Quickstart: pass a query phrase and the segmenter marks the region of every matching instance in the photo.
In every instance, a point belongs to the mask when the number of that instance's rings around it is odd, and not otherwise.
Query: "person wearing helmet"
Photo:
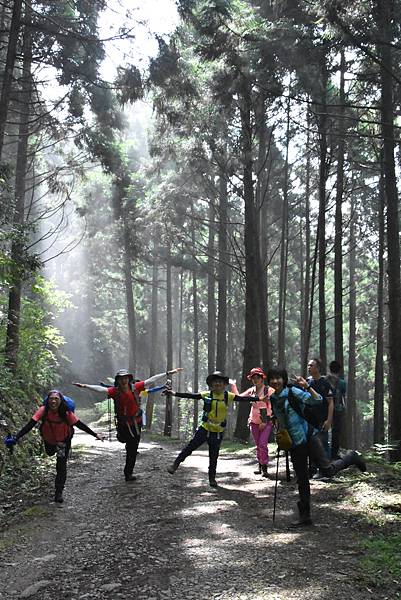
[[[174,374],[182,370],[180,367],[166,372],[157,374],[143,381],[134,381],[134,377],[132,373],[125,369],[121,369],[116,373],[113,386],[105,388],[105,386],[79,383],[74,383],[75,386],[104,394],[107,392],[108,397],[114,399],[114,405],[117,430],[117,440],[125,444],[126,450],[126,458],[124,470],[124,474],[126,482],[136,480],[136,476],[132,475],[135,466],[141,432],[142,422],[142,411],[140,405],[140,394],[145,388],[167,376]]]
[[[253,473],[260,474],[264,477],[268,478],[268,466],[269,460],[268,447],[268,443],[272,428],[272,423],[271,419],[272,413],[270,398],[271,394],[274,392],[273,388],[266,386],[264,382],[266,375],[260,367],[255,367],[250,370],[246,378],[252,382],[252,386],[239,395],[247,399],[251,396],[258,396],[258,401],[252,403],[248,422],[256,447],[256,454],[258,462],[258,469]],[[235,381],[231,385],[231,391],[236,394],[239,394]]]
[[[41,406],[33,415],[30,420],[25,426],[21,428],[15,436],[9,436],[6,440],[6,446],[11,447],[18,442],[18,440],[40,423],[40,433],[44,443],[45,451],[48,456],[56,456],[55,498],[55,502],[59,503],[63,503],[63,490],[65,485],[67,474],[67,462],[71,446],[71,440],[74,432],[73,427],[77,427],[97,439],[103,441],[104,437],[102,434],[94,432],[73,413],[69,408],[63,397],[62,393],[57,390],[51,390],[46,397],[47,401],[46,404]]]
[[[211,487],[217,487],[216,476],[217,463],[219,452],[225,429],[228,409],[228,404],[234,401],[256,401],[260,398],[250,396],[245,398],[237,395],[231,392],[226,391],[226,387],[229,383],[229,378],[219,371],[216,371],[208,375],[206,382],[210,390],[198,393],[190,393],[167,391],[177,397],[204,400],[202,422],[190,442],[186,445],[173,462],[167,469],[170,474],[174,474],[182,462],[195,450],[200,447],[203,443],[207,442],[209,447],[209,483]]]

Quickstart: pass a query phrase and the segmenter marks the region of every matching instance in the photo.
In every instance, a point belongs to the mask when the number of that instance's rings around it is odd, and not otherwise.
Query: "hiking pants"
[[[139,434],[133,429],[134,437],[127,439],[126,445],[126,461],[124,469],[124,474],[126,477],[132,475],[135,466],[137,455],[138,448],[140,440],[140,430]]]
[[[273,422],[269,421],[263,430],[259,429],[259,425],[251,422],[250,426],[252,435],[256,445],[256,454],[259,464],[264,465],[268,465],[269,461],[268,448],[268,443],[270,435],[272,428],[272,423]]]
[[[310,485],[309,481],[308,458],[309,452],[307,443],[303,443],[291,449],[290,454],[297,481],[300,501],[299,508],[301,514],[310,510]]]
[[[209,448],[209,480],[214,480],[216,475],[217,462],[221,443],[223,438],[223,433],[210,432],[203,427],[199,427],[195,433],[194,437],[190,441],[183,449],[177,457],[175,461],[177,465],[184,461],[191,453],[202,445],[207,441]]]
[[[56,491],[62,492],[66,481],[67,473],[67,462],[71,446],[71,438],[66,440],[65,445],[63,451],[63,456],[57,456],[56,461],[56,468],[55,487]],[[57,452],[60,446],[48,444],[48,443],[44,441],[45,451],[48,456],[54,456]]]
[[[120,443],[125,443],[126,453],[126,460],[124,470],[125,477],[129,477],[133,472],[135,466],[138,448],[140,440],[141,430],[141,426],[138,422],[136,425],[132,424],[128,424],[125,420],[121,419],[117,419],[117,438]]]
[[[344,412],[335,410],[333,416],[332,434],[331,449],[331,459],[333,460],[337,459],[340,447],[340,438],[343,424],[343,420]]]

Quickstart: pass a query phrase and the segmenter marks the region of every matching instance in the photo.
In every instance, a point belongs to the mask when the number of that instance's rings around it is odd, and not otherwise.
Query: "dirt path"
[[[219,459],[218,472],[219,489],[214,490],[207,485],[207,462],[205,450],[194,453],[172,477],[165,470],[179,446],[142,441],[137,465],[138,481],[127,483],[122,479],[123,449],[117,442],[100,444],[83,434],[77,434],[74,443],[85,444],[84,455],[71,459],[64,503],[61,507],[49,502],[51,489],[21,521],[8,527],[2,534],[3,544],[0,554],[0,598],[40,598],[44,600],[122,598],[142,600],[161,600],[168,599],[281,600],[302,598],[325,600],[380,598],[392,600],[398,596],[383,588],[373,588],[360,577],[361,538],[367,537],[373,528],[364,505],[372,479],[365,475],[349,474],[338,484],[313,483],[313,527],[296,531],[288,529],[296,499],[295,484],[282,482],[278,488],[277,520],[274,529],[271,522],[274,482],[253,475],[254,461],[252,452],[242,457],[226,454]]]

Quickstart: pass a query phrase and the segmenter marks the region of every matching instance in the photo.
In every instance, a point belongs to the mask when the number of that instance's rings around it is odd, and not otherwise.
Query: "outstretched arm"
[[[99,385],[95,385],[79,383],[75,382],[77,383],[73,383],[76,387],[89,389],[96,392],[104,394],[107,394],[107,387],[106,387]]]
[[[182,398],[195,399],[201,400],[203,398],[201,394],[199,393],[176,392],[175,392],[171,392],[171,395]]]
[[[79,428],[81,430],[85,432],[102,441],[103,441],[104,437],[101,433],[96,433],[84,423],[79,420],[73,425]]]
[[[242,395],[235,395],[233,399],[233,401],[238,402],[236,401],[242,402],[240,401],[253,402],[257,402],[260,400],[258,396],[249,395],[245,395],[241,394]]]
[[[154,383],[162,379],[170,376],[183,370],[183,368],[176,368],[165,372],[154,375],[144,381],[145,387]]]
[[[37,425],[37,421],[33,420],[35,419],[30,419],[30,421],[24,426],[19,430],[15,437],[16,441],[17,441],[22,437],[28,433],[30,431]]]

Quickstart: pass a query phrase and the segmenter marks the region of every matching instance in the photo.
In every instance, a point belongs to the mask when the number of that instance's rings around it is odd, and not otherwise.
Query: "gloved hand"
[[[14,450],[14,446],[17,442],[17,441],[16,437],[12,435],[8,435],[4,440],[4,443],[10,452],[11,454]]]
[[[17,443],[17,439],[16,437],[12,435],[8,435],[4,440],[5,445],[8,447],[13,446]]]
[[[276,440],[279,450],[281,450],[288,451],[292,446],[292,441],[287,429],[281,429],[277,431],[276,436]]]

